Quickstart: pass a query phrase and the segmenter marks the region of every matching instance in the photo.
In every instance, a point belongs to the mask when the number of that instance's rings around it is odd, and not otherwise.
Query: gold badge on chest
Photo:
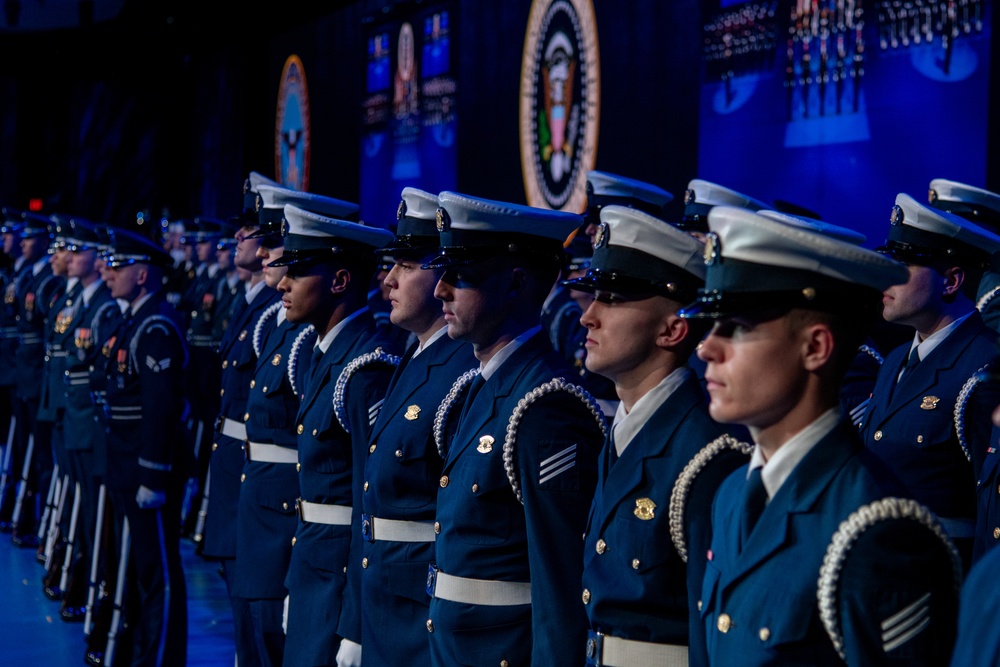
[[[493,444],[495,441],[493,437],[489,435],[484,435],[479,439],[479,443],[477,447],[477,451],[484,454],[487,454],[491,452],[493,448]]]
[[[418,419],[419,414],[421,410],[418,405],[414,404],[407,407],[404,416],[405,419],[411,421]]]
[[[641,520],[647,521],[653,519],[655,516],[656,503],[649,498],[640,498],[636,500],[636,506],[632,513]]]
[[[935,396],[924,396],[920,405],[920,409],[927,410],[932,410],[937,408],[940,400],[940,398]]]

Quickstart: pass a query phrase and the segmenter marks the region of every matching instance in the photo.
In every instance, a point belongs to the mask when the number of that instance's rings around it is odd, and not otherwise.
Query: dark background
[[[224,217],[237,212],[243,178],[252,170],[274,176],[274,123],[280,71],[289,53],[299,54],[307,74],[311,113],[311,191],[357,202],[359,194],[359,154],[367,30],[372,24],[421,8],[421,2],[368,1],[311,3],[291,1],[262,5],[262,12],[247,3],[219,9],[211,3],[176,0],[122,1],[115,17],[100,21],[100,3],[81,1],[77,28],[38,29],[32,21],[44,13],[43,0],[22,0],[21,25],[14,28],[0,20],[0,203],[26,209],[30,197],[43,199],[45,212],[64,212],[115,224],[126,224],[141,210],[184,217],[201,214]],[[601,60],[601,105],[597,168],[658,184],[676,195],[675,213],[688,180],[698,176],[702,14],[720,5],[689,0],[594,0]],[[524,203],[518,144],[518,92],[522,50],[530,0],[454,0],[453,48],[458,55],[458,190],[479,196]],[[986,172],[976,184],[1000,191],[1000,146],[995,122],[981,140],[987,144]],[[988,118],[1000,117],[997,45],[992,43]],[[386,224],[394,217],[397,201],[385,202],[385,220],[368,219],[372,224]],[[747,167],[767,173],[767,157]]]

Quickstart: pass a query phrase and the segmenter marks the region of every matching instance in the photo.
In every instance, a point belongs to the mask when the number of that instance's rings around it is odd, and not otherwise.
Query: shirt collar
[[[667,376],[658,384],[636,401],[631,411],[626,411],[624,402],[619,402],[613,424],[613,440],[619,457],[649,419],[659,408],[691,374],[691,370],[685,366],[676,369]]]
[[[428,348],[441,338],[447,335],[448,326],[444,325],[429,338],[426,343],[418,346],[411,358],[414,358],[420,354],[424,349]]]
[[[766,461],[759,445],[755,445],[747,473],[756,468],[762,468],[761,477],[769,498],[773,498],[783,484],[802,460],[820,440],[834,428],[841,418],[841,408],[838,406],[831,408],[813,422],[780,446],[773,456]]]
[[[489,379],[503,363],[507,359],[521,346],[530,338],[541,331],[541,325],[539,324],[526,331],[511,341],[500,350],[491,358],[487,364],[481,366],[481,375],[484,381]]]
[[[317,341],[316,345],[323,353],[327,352],[338,333],[345,328],[347,324],[363,313],[368,312],[368,307],[363,307],[348,316],[332,328],[322,339]]]

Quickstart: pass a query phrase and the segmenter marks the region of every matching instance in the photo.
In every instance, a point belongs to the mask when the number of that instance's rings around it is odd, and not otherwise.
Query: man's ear
[[[351,281],[351,273],[346,269],[342,268],[336,270],[331,279],[331,293],[336,294],[341,294],[346,292]]]
[[[835,344],[834,336],[828,325],[821,323],[814,323],[803,328],[801,332],[802,342],[803,365],[807,371],[816,371],[829,363],[833,355]]]
[[[661,348],[668,349],[674,348],[681,344],[687,337],[689,333],[689,325],[687,320],[679,317],[675,311],[666,316],[661,322],[661,326],[656,339],[656,345]]]
[[[136,281],[138,285],[147,285],[149,278],[149,270],[148,266],[144,265],[140,265]]]
[[[943,292],[942,293],[945,298],[954,298],[959,292],[965,280],[965,272],[963,268],[957,266],[946,269],[943,274],[944,278]]]

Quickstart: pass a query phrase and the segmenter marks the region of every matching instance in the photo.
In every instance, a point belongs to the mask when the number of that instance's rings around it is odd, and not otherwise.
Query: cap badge
[[[937,408],[940,398],[935,396],[924,396],[920,405],[920,409],[927,410],[932,410]]]
[[[894,205],[891,213],[890,220],[891,224],[895,226],[902,225],[904,221],[905,216],[902,208],[898,205]]]
[[[935,203],[938,199],[938,193],[933,189],[929,189],[928,196],[928,200],[931,204]]]
[[[703,254],[705,265],[712,265],[718,263],[720,257],[721,247],[721,240],[716,232],[709,232],[706,236]]]
[[[652,520],[655,516],[656,503],[652,499],[644,497],[636,500],[636,506],[632,513],[641,520],[645,521]]]
[[[687,205],[695,203],[696,199],[696,195],[694,189],[687,189],[684,194],[684,204]]]
[[[606,247],[609,241],[609,227],[607,223],[601,222],[595,234],[594,243],[595,248],[601,248]]]
[[[280,232],[282,237],[286,237],[288,235],[287,222],[283,216],[281,223]]]
[[[802,295],[806,301],[813,301],[816,297],[816,292],[815,288],[810,287],[802,288]]]
[[[484,454],[487,454],[491,452],[493,448],[494,438],[489,435],[484,435],[479,439],[479,443],[477,447],[477,451]]]
[[[414,404],[407,407],[403,417],[407,420],[412,421],[417,419],[421,410],[419,406]]]
[[[256,197],[255,198],[255,212],[259,212],[263,206],[262,196],[258,193]]]
[[[397,220],[401,220],[404,216],[406,212],[406,205],[405,201],[400,201],[397,211]]]
[[[450,226],[450,220],[447,211],[442,208],[438,208],[436,214],[436,228],[439,233],[447,231]]]

